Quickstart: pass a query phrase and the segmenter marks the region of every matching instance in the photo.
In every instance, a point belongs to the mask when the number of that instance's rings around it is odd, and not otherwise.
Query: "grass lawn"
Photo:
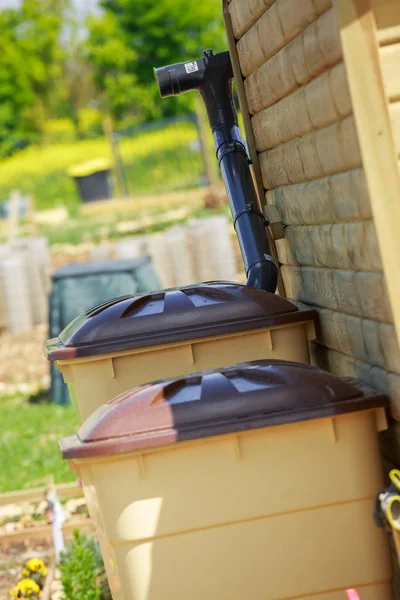
[[[26,398],[18,397],[14,398],[0,398],[0,420],[1,426],[0,449],[0,493],[31,487],[30,483],[40,478],[53,474],[57,483],[72,481],[76,478],[68,469],[67,462],[62,460],[59,452],[58,443],[59,438],[77,432],[79,421],[77,413],[70,407],[62,407],[52,404],[29,404]]]

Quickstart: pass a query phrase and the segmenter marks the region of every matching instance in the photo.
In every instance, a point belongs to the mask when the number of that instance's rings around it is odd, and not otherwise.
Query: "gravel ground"
[[[48,337],[47,333],[48,329],[47,325],[40,325],[27,332],[14,336],[4,330],[0,334],[0,396],[11,395],[20,392],[27,394],[33,394],[42,389],[47,389],[50,383],[49,370],[49,366],[43,355],[42,348],[42,344]]]

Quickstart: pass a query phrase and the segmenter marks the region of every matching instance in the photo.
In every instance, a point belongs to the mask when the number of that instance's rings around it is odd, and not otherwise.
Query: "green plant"
[[[95,538],[89,536],[79,531],[75,531],[73,540],[68,545],[62,556],[60,567],[61,573],[61,579],[66,600],[107,600],[111,598],[105,574],[104,565],[99,546]]]

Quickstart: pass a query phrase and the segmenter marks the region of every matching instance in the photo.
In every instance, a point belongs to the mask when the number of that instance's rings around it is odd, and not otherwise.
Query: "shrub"
[[[102,113],[98,110],[94,108],[87,108],[79,110],[79,125],[80,133],[84,139],[91,138],[96,138],[102,136],[103,132],[102,121]]]
[[[46,124],[44,133],[42,143],[46,144],[69,143],[75,141],[76,133],[72,121],[68,119],[50,119]]]
[[[67,546],[66,550],[62,555],[60,567],[61,573],[61,579],[66,600],[107,600],[111,597],[105,575],[104,565],[99,546],[95,538],[88,536],[81,532],[75,530],[74,538]]]

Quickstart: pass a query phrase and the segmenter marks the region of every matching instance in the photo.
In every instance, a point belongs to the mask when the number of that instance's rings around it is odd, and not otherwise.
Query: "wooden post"
[[[117,189],[117,196],[121,198],[122,197],[127,197],[128,195],[124,179],[121,161],[116,143],[114,137],[112,121],[110,116],[106,116],[103,120],[103,131],[109,142],[112,154],[114,171],[116,177]]]
[[[27,219],[29,224],[30,232],[31,235],[35,237],[37,229],[36,223],[35,216],[35,204],[33,196],[30,194],[26,197],[27,205]]]
[[[12,190],[10,198],[10,208],[8,220],[8,241],[12,242],[16,239],[18,230],[19,210],[21,195],[19,190]]]
[[[385,91],[377,38],[376,24],[370,0],[336,0],[336,6],[340,27],[342,44],[358,137],[374,221],[390,303],[398,338],[400,342],[400,238],[399,232],[400,214],[400,177],[394,137],[390,119],[388,98]]]
[[[214,146],[210,141],[210,130],[206,110],[202,101],[199,95],[196,95],[195,102],[195,109],[198,125],[204,165],[209,185],[213,186],[219,183],[218,166]]]

